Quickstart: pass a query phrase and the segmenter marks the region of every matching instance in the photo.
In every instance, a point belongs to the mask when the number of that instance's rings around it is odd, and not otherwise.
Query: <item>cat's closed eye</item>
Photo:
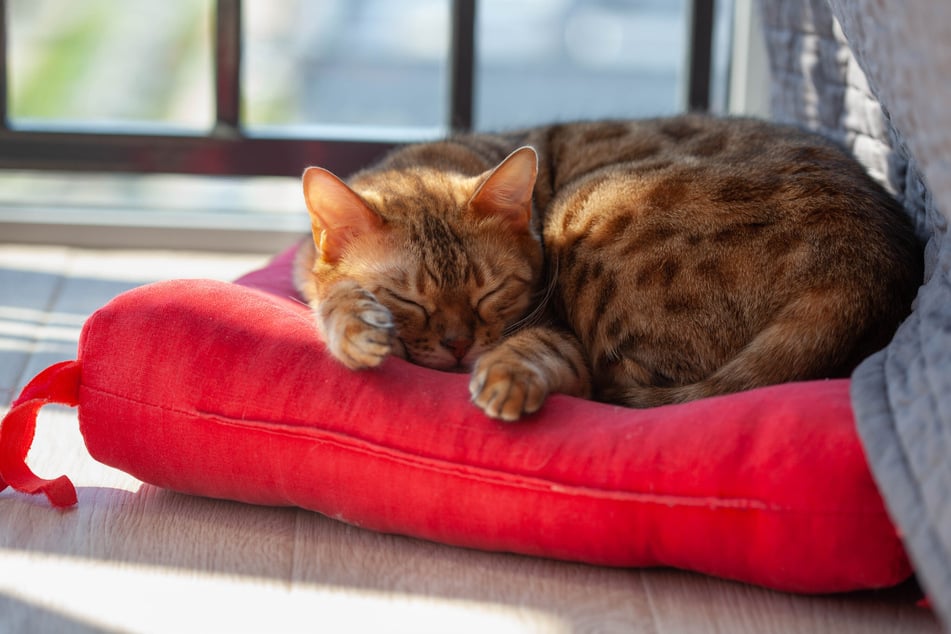
[[[431,312],[419,301],[410,298],[386,288],[379,288],[374,293],[378,295],[393,300],[403,308],[415,312],[424,319],[428,319]]]
[[[505,280],[483,292],[475,302],[474,310],[479,319],[486,323],[496,320],[511,313],[521,313],[523,308],[521,300],[532,291],[529,281],[513,276],[509,276]]]

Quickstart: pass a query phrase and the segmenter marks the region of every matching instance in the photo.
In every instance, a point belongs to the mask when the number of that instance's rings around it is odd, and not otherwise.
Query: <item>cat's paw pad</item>
[[[489,355],[478,361],[470,380],[469,388],[473,403],[481,409],[490,417],[506,421],[515,421],[524,415],[533,413],[541,408],[548,393],[548,388],[542,376],[535,370],[518,361],[499,359]]]
[[[328,344],[332,354],[347,367],[354,370],[376,367],[390,354],[393,345],[394,325],[391,312],[368,293],[363,293],[353,303],[348,311],[338,310],[327,317]]]

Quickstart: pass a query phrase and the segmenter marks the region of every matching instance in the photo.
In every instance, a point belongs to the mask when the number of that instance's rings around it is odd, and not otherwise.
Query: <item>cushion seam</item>
[[[513,473],[493,467],[458,463],[447,459],[419,455],[334,430],[269,421],[250,421],[232,418],[218,413],[167,406],[144,401],[83,384],[81,388],[150,408],[190,416],[196,415],[213,419],[216,424],[280,434],[286,437],[305,438],[428,470],[479,481],[524,489],[530,486],[533,490],[593,498],[607,498],[658,505],[790,514],[803,514],[827,516],[862,516],[877,517],[888,514],[885,510],[847,509],[838,508],[822,509],[800,509],[752,498],[650,493],[582,485],[561,483],[541,476]]]

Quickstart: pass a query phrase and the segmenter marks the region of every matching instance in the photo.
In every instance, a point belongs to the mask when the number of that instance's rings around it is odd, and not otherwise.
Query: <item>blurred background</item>
[[[243,0],[242,4],[241,129],[251,136],[432,138],[448,132],[450,35],[450,0]],[[215,124],[214,0],[6,0],[8,117],[11,129],[204,134]],[[476,11],[473,128],[495,130],[566,120],[670,114],[684,110],[689,8],[684,0],[479,0]],[[25,217],[53,222],[66,209],[105,224],[145,222],[141,213],[131,220],[128,210],[151,211],[150,221],[188,224],[188,214],[271,214],[266,226],[274,228],[274,214],[300,222],[299,186],[296,179],[138,175],[72,174],[0,170],[0,223]],[[728,85],[733,1],[717,1],[710,104],[714,110],[723,110]]]

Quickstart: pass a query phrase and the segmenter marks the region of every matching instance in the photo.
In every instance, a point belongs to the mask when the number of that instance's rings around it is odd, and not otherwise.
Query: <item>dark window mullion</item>
[[[714,0],[692,0],[689,19],[688,66],[687,109],[691,111],[705,111],[709,109],[710,99],[710,84],[714,12]]]
[[[282,174],[297,175],[305,164],[320,164],[344,175],[375,159],[391,145],[387,143],[276,139],[250,139],[241,134],[241,0],[216,0],[215,23],[215,130],[211,137],[186,137],[16,131],[9,128],[8,43],[8,2],[0,0],[0,168],[54,169],[132,172],[165,172],[215,174]],[[464,131],[473,128],[476,0],[452,0],[452,12],[449,91],[449,123],[454,131]],[[691,0],[691,17],[687,104],[690,109],[707,109],[709,102],[710,70],[714,0]]]
[[[449,124],[452,131],[467,131],[472,129],[473,121],[475,46],[475,28],[476,0],[452,0],[451,15],[449,81],[450,102],[449,107]]]
[[[9,74],[8,67],[7,44],[7,8],[5,0],[0,0],[0,129],[7,129],[9,126],[8,111],[8,80]]]
[[[240,101],[241,97],[241,53],[242,47],[241,36],[241,0],[217,0],[215,18],[215,102],[216,106],[215,129],[217,134],[234,135],[240,133],[241,123]]]

